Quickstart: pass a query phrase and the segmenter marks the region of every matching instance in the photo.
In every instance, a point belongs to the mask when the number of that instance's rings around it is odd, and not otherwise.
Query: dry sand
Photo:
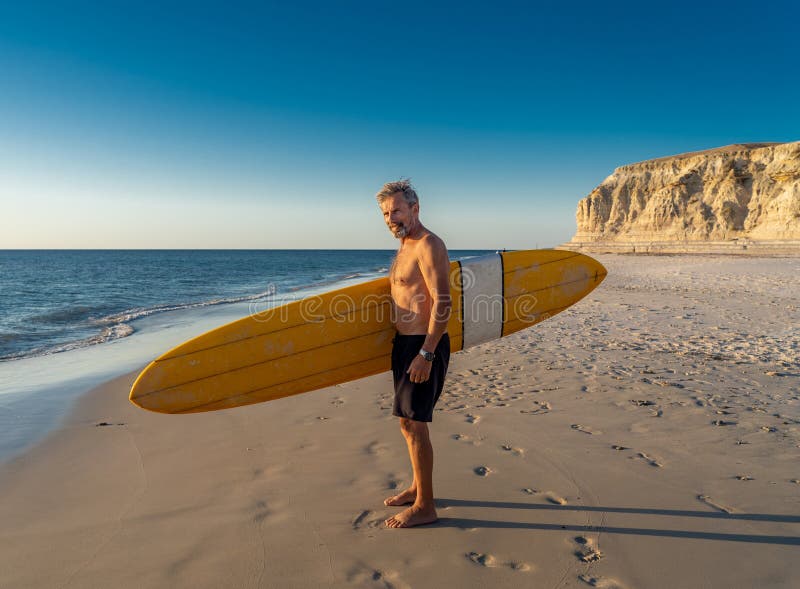
[[[405,447],[390,408],[389,374],[266,404],[210,414],[169,416],[147,413],[126,402],[132,373],[84,395],[60,430],[0,470],[0,587],[517,587],[736,588],[800,586],[795,560],[800,556],[800,384],[798,320],[800,260],[796,258],[598,256],[610,272],[605,283],[580,304],[537,327],[454,356],[449,381],[431,427],[436,456],[435,483],[440,523],[420,529],[389,530],[381,522],[400,508],[384,508],[382,499],[410,482]]]

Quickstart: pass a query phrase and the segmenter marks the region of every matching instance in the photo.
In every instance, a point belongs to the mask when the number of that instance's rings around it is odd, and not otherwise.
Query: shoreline
[[[648,255],[693,255],[702,256],[725,255],[755,257],[800,257],[800,240],[785,240],[761,241],[739,238],[726,241],[609,241],[575,240],[558,245],[554,249],[566,250],[589,254]]]
[[[136,366],[144,367],[154,358],[184,341],[247,315],[253,308],[251,301],[217,304],[192,305],[145,315],[132,321],[133,333],[124,337],[54,353],[25,356],[0,362],[0,379],[4,385],[0,401],[0,465],[40,441],[65,418],[76,398],[108,379],[128,372]],[[293,291],[278,303],[322,292],[332,284],[325,283]],[[363,276],[343,278],[332,283],[337,289],[361,281]],[[375,278],[366,274],[367,279]]]
[[[139,370],[122,375],[78,397],[59,428],[24,453],[0,466],[0,538],[6,547],[0,556],[0,585],[17,587],[114,585],[122,587],[329,586],[421,587],[454,584],[469,587],[565,586],[634,587],[698,586],[712,578],[719,587],[791,587],[798,582],[792,563],[799,545],[800,369],[796,364],[797,338],[787,326],[797,300],[798,260],[688,259],[652,264],[645,258],[603,256],[610,275],[599,289],[569,310],[536,327],[452,356],[447,386],[430,425],[436,458],[435,489],[440,522],[414,530],[388,530],[381,523],[397,509],[384,507],[381,500],[411,482],[407,454],[392,410],[388,373],[297,396],[232,410],[181,416],[148,413],[129,404],[126,393]]]

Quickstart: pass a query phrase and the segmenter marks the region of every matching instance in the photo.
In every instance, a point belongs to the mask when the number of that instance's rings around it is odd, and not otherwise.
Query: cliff
[[[615,251],[632,250],[638,245],[643,248],[668,249],[670,245],[699,250],[707,246],[735,243],[756,246],[763,242],[786,246],[790,249],[800,246],[800,142],[737,144],[709,150],[650,160],[619,167],[586,197],[579,202],[576,215],[577,233],[565,248]]]

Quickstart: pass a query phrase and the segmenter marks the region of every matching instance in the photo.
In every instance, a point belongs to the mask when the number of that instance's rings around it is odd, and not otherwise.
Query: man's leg
[[[414,480],[412,484],[416,489],[416,496],[412,506],[385,521],[387,527],[409,527],[431,523],[437,521],[437,516],[434,505],[432,477],[433,465],[433,450],[431,445],[427,423],[401,418],[401,428],[407,440],[413,470]]]
[[[385,506],[400,506],[415,503],[417,492],[417,482],[416,475],[413,474],[411,483],[409,487],[400,493],[389,497],[384,500]],[[411,434],[409,434],[403,424],[404,418],[400,418],[401,432],[406,442],[413,473],[413,451]]]

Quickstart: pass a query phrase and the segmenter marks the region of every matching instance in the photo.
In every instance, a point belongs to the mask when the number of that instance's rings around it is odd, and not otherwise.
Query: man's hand
[[[425,360],[419,353],[412,361],[407,372],[410,376],[411,383],[421,383],[427,381],[430,375],[432,363]]]

